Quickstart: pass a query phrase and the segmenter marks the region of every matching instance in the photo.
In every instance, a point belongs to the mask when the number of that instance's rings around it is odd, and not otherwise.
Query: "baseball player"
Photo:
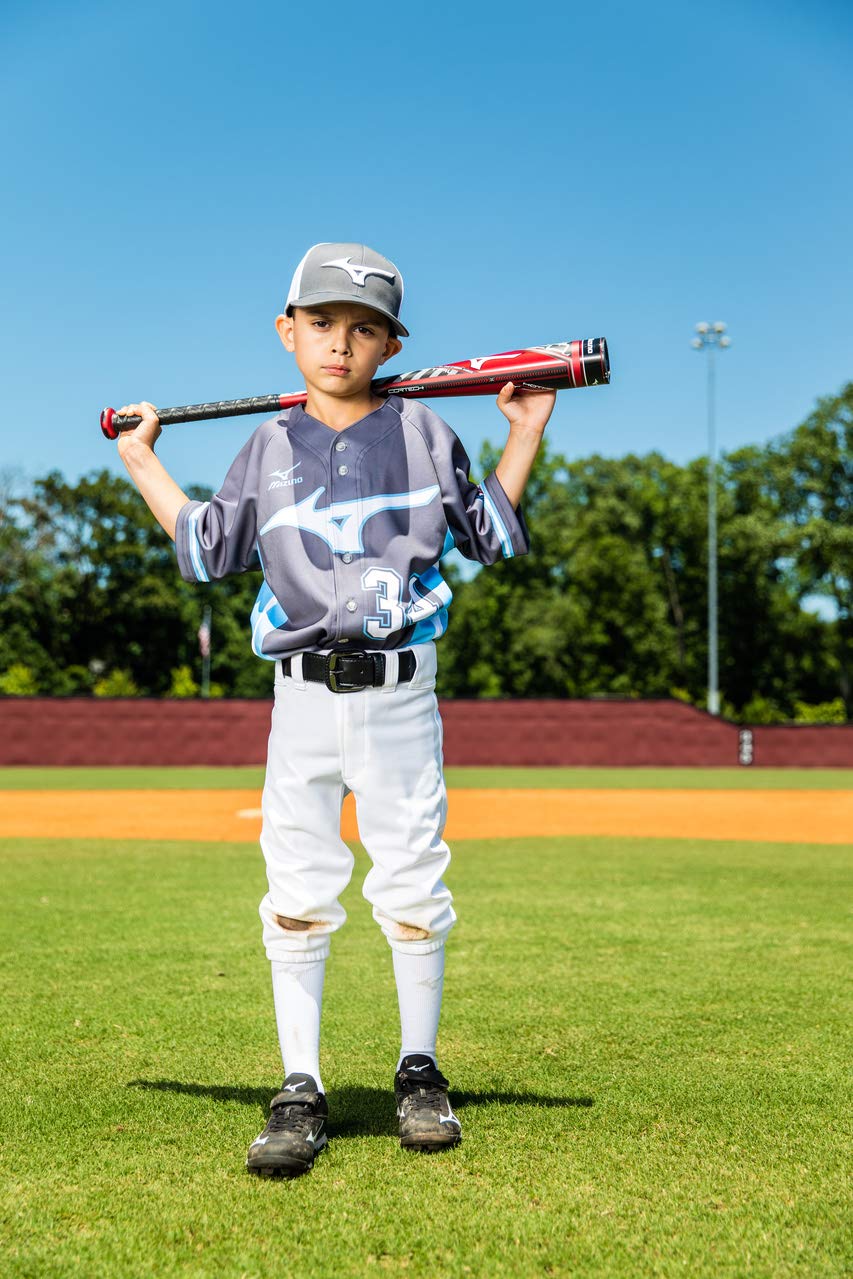
[[[249,1147],[247,1168],[257,1174],[294,1176],[308,1171],[327,1142],[327,1107],[319,1061],[322,990],[331,936],[346,920],[338,898],[352,876],[354,857],[340,835],[341,804],[348,791],[355,795],[360,835],[372,863],[362,891],[391,947],[401,1021],[401,1047],[394,1081],[401,1146],[422,1151],[455,1146],[462,1136],[436,1056],[446,938],[456,919],[445,877],[450,855],[443,838],[446,810],[441,727],[435,695],[436,641],[446,629],[451,593],[440,573],[440,560],[453,548],[483,565],[526,552],[530,543],[519,503],[554,402],[553,392],[515,398],[509,382],[496,401],[511,427],[500,463],[478,486],[469,479],[470,460],[450,427],[421,402],[375,396],[370,385],[379,367],[401,350],[403,281],[395,264],[361,243],[323,243],[309,249],[296,271],[276,330],[304,376],[308,401],[261,424],[239,453],[218,492],[208,503],[188,500],[152,451],[160,430],[155,408],[147,403],[123,406],[121,414],[139,413],[143,423],[117,442],[126,467],[157,519],[175,541],[181,574],[189,581],[205,582],[254,568],[264,575],[251,618],[252,650],[275,665],[274,703],[263,797],[262,845],[269,886],[260,908],[285,1077],[264,1130]]]

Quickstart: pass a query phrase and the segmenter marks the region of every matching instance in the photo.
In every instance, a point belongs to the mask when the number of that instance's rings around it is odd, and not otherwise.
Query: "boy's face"
[[[309,390],[341,398],[359,397],[367,391],[378,367],[402,349],[400,340],[389,332],[388,322],[377,312],[358,304],[337,302],[319,305],[316,309],[295,307],[291,316],[278,315],[276,327],[284,347],[295,355],[297,364]]]

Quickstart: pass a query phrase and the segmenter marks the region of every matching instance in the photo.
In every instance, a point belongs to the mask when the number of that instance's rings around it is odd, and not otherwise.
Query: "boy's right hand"
[[[143,419],[138,426],[132,430],[121,432],[118,437],[117,444],[121,456],[135,443],[141,443],[148,446],[153,451],[155,443],[162,431],[157,414],[157,408],[148,402],[141,402],[124,406],[118,410],[118,414],[122,416],[138,415]]]
[[[121,432],[117,440],[118,449],[126,468],[152,513],[170,538],[175,539],[178,515],[189,499],[168,473],[154,453],[154,445],[161,433],[157,409],[148,401],[124,406],[118,411],[122,416],[138,415],[141,419],[140,424],[132,430]]]

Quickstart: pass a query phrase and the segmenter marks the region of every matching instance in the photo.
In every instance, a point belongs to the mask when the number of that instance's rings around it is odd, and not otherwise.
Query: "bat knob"
[[[114,440],[118,437],[119,433],[113,424],[113,420],[116,415],[114,409],[110,407],[105,407],[100,415],[100,426],[104,437],[110,440]]]

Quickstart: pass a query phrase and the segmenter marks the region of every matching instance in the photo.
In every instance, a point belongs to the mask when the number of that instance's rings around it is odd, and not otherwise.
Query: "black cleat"
[[[270,1119],[262,1132],[249,1147],[246,1167],[250,1172],[266,1176],[296,1177],[311,1170],[316,1156],[327,1145],[326,1124],[328,1109],[325,1095],[318,1092],[315,1080],[310,1075],[294,1073],[287,1076],[280,1091],[270,1102]]]
[[[461,1141],[461,1124],[452,1111],[448,1098],[448,1082],[438,1069],[432,1058],[426,1055],[415,1054],[405,1057],[395,1077],[394,1084],[398,1115],[401,1147],[412,1150],[429,1151],[455,1146]]]

